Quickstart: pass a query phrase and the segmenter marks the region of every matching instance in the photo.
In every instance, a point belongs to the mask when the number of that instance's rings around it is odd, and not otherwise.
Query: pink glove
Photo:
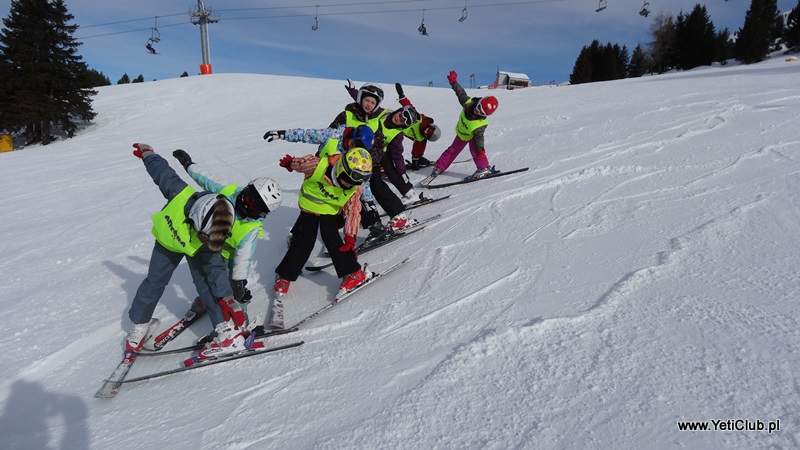
[[[154,150],[147,144],[134,143],[133,146],[136,149],[133,151],[133,155],[141,159],[149,155],[154,153]]]
[[[339,247],[338,250],[343,253],[350,252],[355,252],[356,246],[356,237],[352,235],[346,235],[344,239],[344,244]]]
[[[291,165],[293,161],[293,157],[290,155],[286,155],[280,159],[279,164],[280,166],[285,168],[286,169],[290,172],[294,171],[291,167]]]
[[[458,76],[456,71],[452,70],[451,70],[447,76],[448,81],[451,85],[457,82],[457,78]]]

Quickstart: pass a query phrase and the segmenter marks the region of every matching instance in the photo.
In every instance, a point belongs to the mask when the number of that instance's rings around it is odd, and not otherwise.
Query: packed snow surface
[[[300,348],[219,365],[124,387],[114,400],[96,399],[92,396],[120,359],[129,303],[146,272],[151,249],[150,218],[165,202],[131,149],[132,142],[150,143],[185,176],[170,152],[181,147],[223,182],[245,183],[256,176],[274,176],[285,189],[284,205],[265,220],[269,239],[259,242],[250,314],[261,314],[290,228],[297,215],[296,198],[302,177],[277,167],[281,155],[314,153],[314,145],[262,141],[265,129],[326,126],[349,100],[341,81],[233,74],[186,78],[102,88],[95,99],[96,121],[74,138],[0,155],[2,230],[0,234],[0,348],[0,447],[4,449],[68,449],[455,448],[797,448],[800,444],[800,327],[797,302],[800,290],[800,66],[779,59],[752,66],[702,69],[670,75],[566,87],[491,92],[501,101],[486,134],[488,157],[499,169],[532,168],[526,173],[429,192],[453,198],[412,212],[420,219],[440,212],[444,218],[417,234],[360,257],[376,271],[410,255],[411,263],[276,343],[306,340]],[[408,86],[405,93],[444,130],[441,141],[431,144],[426,156],[434,160],[452,140],[459,107],[451,90]],[[329,271],[301,276],[285,299],[288,324],[326,304],[340,281]],[[166,323],[183,315],[195,293],[186,265],[178,269],[155,314]],[[678,431],[678,420],[780,420],[780,431]],[[181,355],[137,360],[131,377],[179,366]],[[171,345],[186,345],[210,330],[205,318]],[[472,173],[473,163],[456,163],[439,180],[450,181]],[[392,86],[385,85],[387,107],[396,105]]]

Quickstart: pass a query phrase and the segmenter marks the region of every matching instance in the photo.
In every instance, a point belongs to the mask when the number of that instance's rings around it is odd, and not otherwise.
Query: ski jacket
[[[258,239],[264,236],[263,220],[242,217],[236,212],[235,219],[231,234],[225,242],[222,252],[223,257],[228,260],[231,272],[231,280],[247,280],[255,260],[255,252]],[[216,181],[206,174],[205,170],[195,162],[187,168],[188,175],[202,188],[207,191],[224,195],[235,205],[236,199],[243,188],[233,184],[224,185]]]
[[[343,127],[337,130],[329,129],[295,129],[287,130],[284,139],[291,142],[302,142],[320,145],[320,156],[314,155],[308,155],[300,157],[294,157],[290,166],[292,170],[303,173],[305,177],[303,185],[306,188],[306,181],[313,177],[327,186],[334,186],[331,173],[333,168],[343,152],[340,139]],[[360,226],[361,206],[360,198],[363,191],[363,185],[357,187],[348,196],[347,200],[337,213],[341,212],[345,218],[344,235],[356,235]],[[331,139],[335,139],[337,152],[332,150],[333,142],[327,142]],[[312,214],[319,214],[319,212],[308,210],[300,205],[301,209]],[[323,170],[316,170],[321,166],[325,166]],[[301,199],[303,194],[301,187]],[[325,163],[321,162],[324,157]]]
[[[484,137],[484,133],[488,124],[485,117],[474,114],[474,108],[481,97],[470,97],[459,83],[455,81],[451,86],[455,93],[459,102],[462,106],[462,111],[460,115],[456,130],[460,139],[469,141],[470,139],[480,149],[485,149]],[[463,119],[466,123],[470,123],[474,121],[482,121],[486,122],[471,128],[468,139],[464,139],[468,134],[458,133],[459,125]]]
[[[192,256],[203,246],[195,229],[188,220],[191,209],[199,197],[208,192],[197,192],[179,177],[163,157],[155,153],[151,153],[143,158],[143,162],[147,171],[168,202],[160,211],[152,215],[153,226],[151,232],[158,243],[167,250]]]

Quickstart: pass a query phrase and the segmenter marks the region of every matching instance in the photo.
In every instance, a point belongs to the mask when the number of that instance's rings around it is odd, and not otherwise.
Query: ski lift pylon
[[[464,8],[462,10],[460,18],[459,17],[458,22],[462,22],[462,23],[467,19],[468,15],[467,4],[467,0],[465,0],[464,4]]]

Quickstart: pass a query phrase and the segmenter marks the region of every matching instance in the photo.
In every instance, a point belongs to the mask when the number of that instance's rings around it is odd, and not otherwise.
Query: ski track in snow
[[[412,263],[309,323],[302,331],[270,340],[276,344],[304,339],[305,346],[128,386],[111,402],[90,397],[117,362],[127,306],[145,272],[150,252],[149,215],[164,201],[127,147],[130,142],[149,142],[177,168],[169,153],[183,147],[224,181],[245,182],[257,174],[275,177],[285,189],[285,204],[266,219],[268,233],[280,242],[294,220],[299,177],[274,168],[279,155],[313,153],[313,145],[261,142],[265,116],[274,127],[325,125],[346,100],[337,80],[301,80],[309,89],[296,92],[296,78],[230,74],[103,88],[97,100],[98,120],[74,139],[0,156],[10,188],[0,205],[8,209],[37,200],[54,215],[48,223],[24,215],[8,217],[0,267],[10,277],[0,288],[0,311],[7,317],[0,368],[3,404],[1,448],[39,448],[60,440],[69,448],[486,448],[795,448],[800,445],[800,383],[795,378],[800,362],[800,322],[794,306],[800,286],[797,274],[800,224],[799,70],[776,60],[753,66],[709,69],[609,83],[497,93],[502,105],[487,132],[488,158],[501,169],[532,168],[526,173],[444,189],[454,197],[413,212],[416,217],[444,216],[419,233],[359,258],[379,268],[409,254]],[[339,281],[329,272],[300,278],[285,301],[289,323],[325,304]],[[429,153],[433,156],[450,141],[457,110],[450,90],[407,87],[410,98],[449,132]],[[782,419],[780,433],[738,432],[680,433],[675,421],[731,418]],[[155,315],[166,318],[179,315],[194,291],[184,267],[178,269]],[[262,299],[285,247],[262,241],[253,292]],[[131,372],[137,375],[176,366],[183,357],[138,361]],[[43,326],[62,343],[57,349],[40,342],[23,348]],[[208,330],[206,320],[198,322],[179,345]],[[465,176],[471,165],[453,165],[443,178]],[[43,179],[36,195],[25,185],[29,179]],[[24,398],[36,399],[37,411],[21,408]],[[31,303],[43,309],[35,319],[28,313]],[[84,209],[73,209],[75,195],[86,201]],[[147,114],[141,112],[142,100],[154,104]],[[89,235],[73,232],[88,223]],[[320,104],[313,112],[297,105]]]

